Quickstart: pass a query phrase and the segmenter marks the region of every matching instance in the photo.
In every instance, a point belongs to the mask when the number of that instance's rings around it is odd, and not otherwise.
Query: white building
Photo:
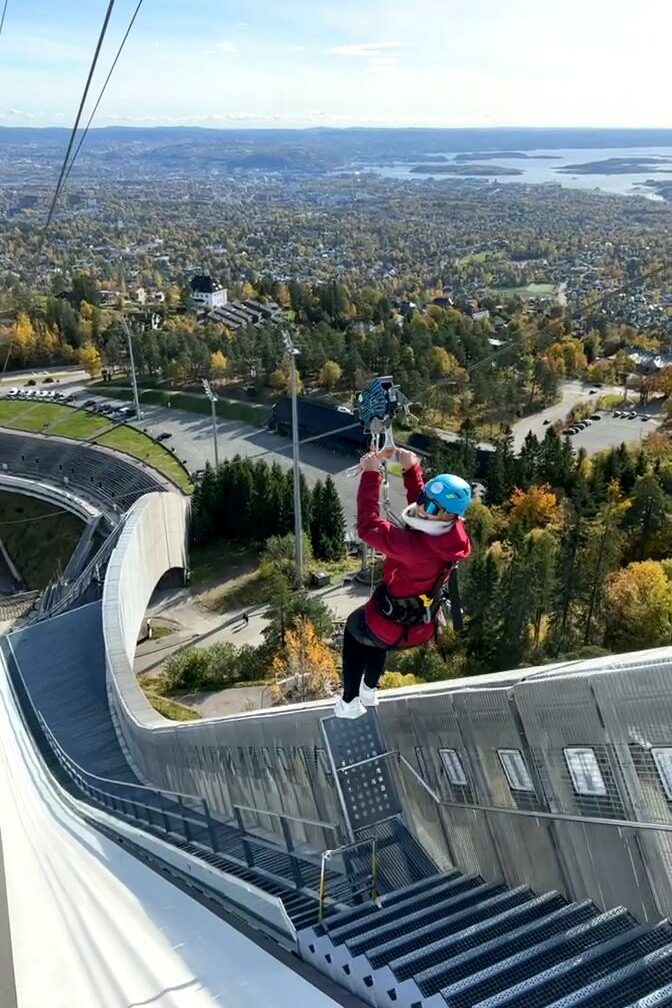
[[[228,300],[227,290],[215,282],[210,276],[204,275],[195,275],[190,282],[190,288],[192,300],[198,305],[209,310],[226,305]]]

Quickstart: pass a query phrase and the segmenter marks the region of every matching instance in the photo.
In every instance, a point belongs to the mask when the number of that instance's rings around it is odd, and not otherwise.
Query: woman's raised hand
[[[371,471],[377,471],[380,469],[381,459],[381,453],[370,452],[362,457],[360,460],[360,467],[362,472]]]
[[[399,463],[404,471],[408,470],[418,463],[419,461],[416,455],[412,451],[400,448],[396,448],[396,459]]]

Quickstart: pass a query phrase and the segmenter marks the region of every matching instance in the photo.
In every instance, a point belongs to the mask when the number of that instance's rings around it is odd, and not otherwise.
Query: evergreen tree
[[[310,537],[314,554],[316,557],[321,558],[320,547],[320,539],[322,523],[322,499],[323,485],[321,480],[317,480],[313,488],[312,497],[310,532]]]
[[[474,660],[481,671],[490,671],[497,651],[500,632],[501,618],[498,602],[499,570],[496,558],[490,549],[470,560],[462,589],[465,611],[468,617],[466,628],[466,651],[470,658]]]
[[[623,520],[623,527],[629,535],[628,556],[629,560],[643,560],[652,557],[655,550],[654,538],[666,525],[672,502],[665,495],[656,476],[651,473],[640,477],[635,484],[631,497],[631,506],[625,513]]]
[[[318,539],[316,553],[322,559],[333,561],[341,559],[345,556],[345,545],[346,523],[343,508],[334,482],[331,476],[327,476],[325,483],[320,494],[319,520]]]

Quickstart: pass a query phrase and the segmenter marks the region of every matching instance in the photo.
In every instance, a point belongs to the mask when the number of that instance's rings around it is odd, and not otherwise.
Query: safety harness
[[[423,624],[438,623],[445,606],[449,606],[453,626],[457,633],[463,629],[462,615],[457,580],[457,562],[451,562],[443,569],[430,593],[399,597],[391,595],[385,583],[379,584],[374,593],[375,602],[379,612],[386,619],[404,628],[398,642],[408,638],[408,628]]]

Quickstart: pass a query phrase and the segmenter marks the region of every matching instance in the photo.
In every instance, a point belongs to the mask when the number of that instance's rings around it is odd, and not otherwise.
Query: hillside
[[[27,590],[40,590],[65,569],[83,529],[83,523],[73,515],[55,508],[52,504],[9,492],[0,492],[0,536],[13,562],[17,568]]]

